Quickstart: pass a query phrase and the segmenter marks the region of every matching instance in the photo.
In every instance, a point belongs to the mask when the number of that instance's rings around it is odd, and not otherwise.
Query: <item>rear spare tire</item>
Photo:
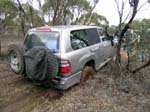
[[[19,45],[10,45],[8,51],[8,53],[9,63],[12,70],[14,72],[17,74],[23,74],[24,73],[24,69],[25,65],[24,64],[24,60],[23,56],[24,52],[25,51],[23,46]]]
[[[48,48],[42,46],[38,46],[33,48],[32,48],[25,53],[25,60],[26,70],[26,74],[28,78],[43,85],[48,85],[52,82],[51,80],[57,75],[58,71],[58,61],[56,57]]]

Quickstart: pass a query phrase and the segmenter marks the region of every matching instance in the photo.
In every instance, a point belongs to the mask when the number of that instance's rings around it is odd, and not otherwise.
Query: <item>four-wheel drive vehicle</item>
[[[66,89],[80,82],[85,81],[88,75],[92,74],[102,66],[112,55],[112,49],[111,42],[107,40],[107,43],[100,38],[99,31],[103,32],[102,29],[96,26],[69,25],[70,26],[47,26],[30,29],[27,33],[22,47],[16,45],[12,45],[9,49],[10,65],[13,71],[20,74],[25,74],[29,78],[41,84],[47,85],[50,84],[55,87],[61,89]]]

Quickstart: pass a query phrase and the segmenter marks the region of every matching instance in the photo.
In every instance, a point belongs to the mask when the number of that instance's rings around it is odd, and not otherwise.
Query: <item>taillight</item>
[[[46,31],[50,31],[50,28],[46,27],[37,27],[36,30]]]
[[[62,60],[61,59],[60,64],[59,72],[63,74],[66,74],[71,72],[71,65],[69,61],[67,60]]]

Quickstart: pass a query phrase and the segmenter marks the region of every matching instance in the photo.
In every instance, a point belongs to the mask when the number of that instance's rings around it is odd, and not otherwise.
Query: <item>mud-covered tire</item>
[[[13,72],[15,72],[17,74],[23,74],[25,70],[24,67],[25,69],[24,59],[23,54],[24,56],[24,51],[25,51],[23,46],[19,45],[10,45],[8,49],[8,58],[10,66]]]
[[[52,81],[51,81],[58,73],[58,62],[57,57],[47,48],[42,46],[39,46],[35,47],[29,50],[25,53],[25,60],[26,70],[26,74],[28,78],[45,86],[47,86],[51,85]]]
[[[93,77],[94,73],[95,75],[95,70],[93,66],[85,65],[83,69],[82,70],[80,80],[81,83],[87,82],[86,81],[89,77]]]

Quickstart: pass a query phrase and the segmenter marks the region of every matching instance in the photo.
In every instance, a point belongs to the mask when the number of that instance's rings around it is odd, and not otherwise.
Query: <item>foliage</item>
[[[80,23],[83,24],[91,24],[100,26],[104,26],[108,25],[108,23],[107,19],[103,16],[100,15],[96,13],[92,13],[92,17],[91,17],[90,21],[86,19],[86,18],[90,17],[90,13],[85,13],[87,14],[82,15],[79,20]]]
[[[126,32],[125,41],[126,39],[127,49],[129,51],[133,50],[137,52],[138,52],[138,50],[142,49],[148,52],[150,51],[150,44],[149,46],[150,40],[150,19],[144,19],[140,21],[138,20],[134,20],[130,26],[130,30]],[[137,40],[133,42],[135,43],[129,44],[134,40],[135,40],[135,39]]]
[[[116,4],[117,12],[118,10],[119,19],[118,32],[119,30],[118,43],[116,47],[116,59],[117,59],[116,61],[120,63],[120,50],[122,45],[123,39],[124,36],[127,31],[131,25],[135,17],[138,12],[142,7],[144,5],[148,2],[147,1],[143,4],[140,7],[139,4],[139,0],[128,0],[128,3],[127,0],[121,0],[121,2],[117,1],[119,0],[114,0]],[[130,8],[130,10],[126,15],[125,10],[125,6],[129,6]]]
[[[109,34],[113,36],[114,33],[117,28],[117,27],[113,25],[109,27],[108,30]]]
[[[130,26],[130,28],[125,34],[125,44],[124,46],[127,52],[128,56],[128,60],[127,69],[133,72],[134,73],[135,73],[140,70],[150,65],[150,43],[149,45],[150,41],[150,19],[144,19],[140,21],[138,20],[134,20]],[[139,67],[138,66],[135,70],[131,70],[129,69],[130,61],[130,57],[134,55],[135,56],[137,55],[141,62],[142,61],[146,61],[147,59],[147,62],[143,65]]]
[[[108,23],[108,22],[105,17],[102,16],[97,14],[98,13],[93,13],[93,11],[95,7],[98,2],[98,1],[91,3],[89,1],[85,0],[68,0],[64,1],[56,0],[46,0],[43,6],[43,12],[45,12],[45,16],[48,16],[48,21],[50,25],[65,24],[91,24],[93,23],[97,25],[102,25],[99,23],[103,20],[107,25]],[[100,18],[100,21],[99,20]]]
[[[44,2],[43,2],[39,0],[35,1],[38,3],[38,7],[36,10],[33,6],[33,0],[26,0],[26,2],[22,2],[22,0],[0,0],[0,25],[1,23],[0,29],[0,33],[6,33],[6,29],[13,33],[22,31],[23,34],[30,28],[45,25],[43,24],[56,25],[75,24],[84,24],[91,25],[106,26],[108,23],[107,19],[104,17],[94,12],[93,11],[99,1],[99,0],[90,1],[86,0],[44,0]]]
[[[0,0],[0,25],[1,23],[0,28],[0,33],[3,28],[4,30],[8,28],[10,26],[15,24],[15,21],[11,18],[15,18],[17,14],[16,11],[17,13],[17,8],[15,3],[13,1],[9,0]]]
[[[125,35],[125,34],[128,30],[131,26],[131,28],[136,28],[140,27],[136,24],[140,22],[136,21],[131,25],[135,17],[138,12],[145,4],[149,3],[149,1],[144,1],[144,2],[140,7],[139,4],[139,0],[128,0],[128,2],[127,4],[127,0],[121,0],[121,2],[118,0],[114,0],[116,4],[117,12],[118,10],[119,19],[118,32],[119,30],[118,43],[116,46],[116,54],[115,52],[116,57],[116,61],[120,67],[121,57],[120,53],[121,51],[122,43],[124,39],[123,39]],[[143,24],[144,28],[140,30],[139,29],[137,33],[134,34],[138,34],[139,31],[139,36],[141,35],[142,38],[138,39],[137,38],[134,42],[130,36],[128,39],[129,41],[127,43],[127,47],[128,53],[127,51],[128,57],[128,61],[127,68],[129,71],[129,62],[130,64],[129,55],[130,55],[129,52],[130,48],[129,45],[131,45],[135,42],[138,49],[139,49],[139,45],[141,45],[141,47],[144,47],[139,50],[140,57],[146,57],[142,54],[144,54],[143,51],[144,48],[147,49],[150,57],[149,44],[146,42],[149,42],[149,30],[146,24],[150,24],[149,23],[149,22],[147,23],[147,21],[143,20],[144,26]],[[132,71],[134,73],[135,73],[141,69],[142,69],[150,65],[150,58],[149,56],[148,62],[143,65]],[[130,8],[131,9],[127,14],[126,16],[125,13],[125,5],[128,4]],[[133,50],[132,47],[131,49]]]

